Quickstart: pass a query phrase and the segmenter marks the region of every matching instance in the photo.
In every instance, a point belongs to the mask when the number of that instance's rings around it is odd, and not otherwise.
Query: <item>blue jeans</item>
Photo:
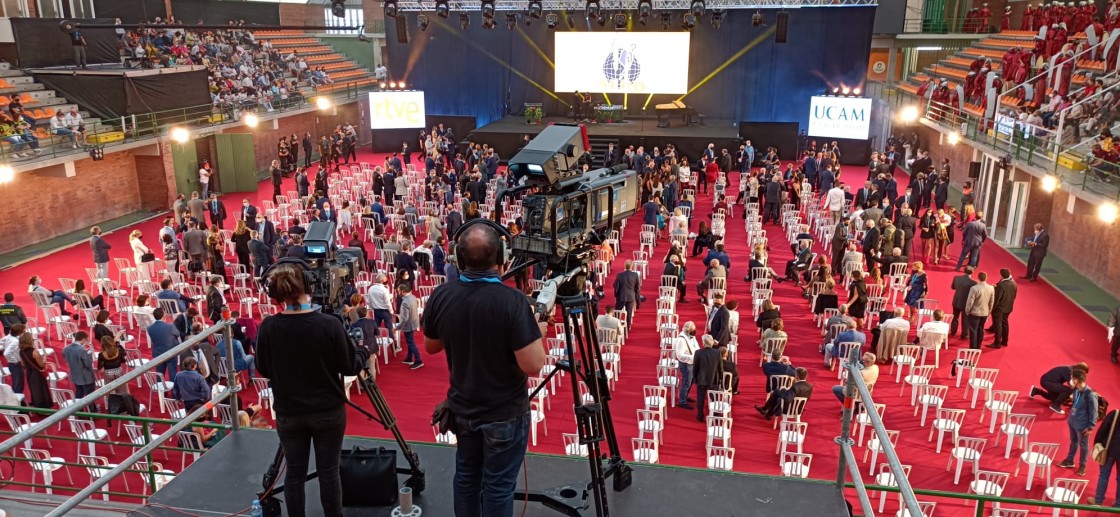
[[[691,365],[680,362],[678,364],[680,372],[680,385],[678,395],[678,406],[687,403],[688,395],[692,384]]]
[[[407,355],[404,361],[412,361],[417,364],[422,364],[423,362],[414,338],[415,331],[402,331],[405,343],[407,344]]]
[[[509,420],[496,422],[486,422],[456,417],[457,426],[456,471],[454,479],[454,508],[456,517],[505,517],[513,515],[514,495],[519,470],[524,460],[529,436],[529,415],[525,414]]]
[[[373,309],[373,318],[376,328],[380,328],[383,324],[386,329],[392,332],[393,328],[392,315],[388,309]]]
[[[66,136],[70,137],[72,144],[77,145],[76,135],[73,131],[68,128],[59,128],[53,130],[53,134],[60,136]]]
[[[980,256],[980,246],[963,248],[956,264],[955,270],[960,270],[965,261],[966,257],[968,257],[968,265],[974,268],[977,267]]]
[[[832,387],[832,392],[842,404],[844,400],[844,385],[837,385]]]
[[[156,371],[163,374],[165,382],[174,382],[174,379],[177,373],[178,359],[171,359],[156,366]]]
[[[1113,470],[1117,470],[1116,483],[1116,490],[1115,494],[1118,500],[1114,502],[1114,507],[1120,507],[1120,462],[1109,456],[1101,467],[1094,497],[1097,503],[1103,505],[1103,501],[1106,495],[1106,490]]]
[[[1075,455],[1080,450],[1078,466],[1085,467],[1089,453],[1089,435],[1085,433],[1085,429],[1077,429],[1071,426],[1069,427],[1070,435],[1070,449],[1065,460],[1066,463],[1072,463]]]

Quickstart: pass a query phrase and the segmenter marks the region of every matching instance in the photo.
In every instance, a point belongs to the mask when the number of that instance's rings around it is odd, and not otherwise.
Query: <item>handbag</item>
[[[398,493],[397,464],[397,451],[380,447],[369,449],[355,446],[351,449],[341,451],[340,472],[344,507],[371,507],[392,505],[397,501]]]
[[[141,263],[153,262],[155,259],[155,257],[154,253],[148,252],[141,255],[140,258]]]
[[[1120,419],[1120,414],[1113,414],[1113,421],[1105,444],[1095,443],[1091,452],[1093,460],[1102,465],[1106,462],[1108,451],[1116,428],[1117,420]]]

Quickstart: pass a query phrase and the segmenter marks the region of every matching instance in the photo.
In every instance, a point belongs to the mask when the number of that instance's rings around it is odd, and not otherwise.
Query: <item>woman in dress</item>
[[[678,177],[682,190],[686,188],[691,188],[692,175],[688,158],[682,155],[678,168],[679,172]]]
[[[95,296],[87,290],[85,282],[83,279],[76,279],[73,295],[84,295],[89,298],[91,307],[95,307],[99,309],[104,309],[104,295],[98,294]]]
[[[937,224],[935,238],[937,244],[934,256],[934,265],[939,264],[941,259],[949,260],[948,252],[949,242],[949,228],[952,224],[952,218],[941,208],[937,213],[936,218]]]
[[[281,137],[278,144],[278,155],[279,165],[282,173],[286,173],[289,169],[291,162],[290,157],[291,159],[290,147],[286,137]]]
[[[919,235],[922,241],[923,249],[923,256],[926,261],[933,263],[936,241],[936,236],[938,224],[932,208],[926,210],[921,217],[919,224]]]
[[[848,291],[848,313],[856,322],[856,329],[862,328],[865,315],[868,298],[867,293],[867,287],[861,271],[852,271],[851,282]]]
[[[131,231],[129,238],[129,243],[134,255],[134,263],[139,270],[149,278],[151,273],[146,262],[143,259],[145,255],[151,254],[151,250],[142,242],[142,232],[138,229]]]
[[[51,368],[35,346],[34,336],[29,332],[20,336],[18,344],[20,361],[28,387],[29,406],[39,408],[50,408],[54,405],[51,399],[49,386],[47,378],[48,372]]]
[[[838,274],[842,274],[843,270],[842,266],[844,255],[848,247],[848,220],[842,218],[835,226],[834,233],[831,240],[831,261],[832,271]]]
[[[224,250],[225,244],[219,233],[211,233],[207,240],[207,250],[209,262],[209,271],[215,275],[221,276],[224,282],[228,283],[225,271]]]
[[[234,243],[234,250],[238,263],[245,266],[250,272],[252,268],[250,262],[250,253],[248,244],[251,239],[251,234],[244,220],[238,219],[230,240]]]
[[[97,368],[103,372],[103,378],[106,384],[110,383],[123,375],[123,369],[126,359],[124,352],[113,336],[109,335],[99,339],[101,349],[98,355]],[[117,389],[116,393],[127,393],[127,387],[123,386]]]
[[[911,272],[905,297],[905,302],[910,310],[910,322],[912,327],[916,325],[916,319],[918,314],[919,302],[925,297],[928,287],[927,279],[922,262],[916,261],[911,266]]]
[[[179,258],[180,246],[177,239],[171,234],[164,234],[161,239],[162,249],[167,271],[172,272],[179,272]]]

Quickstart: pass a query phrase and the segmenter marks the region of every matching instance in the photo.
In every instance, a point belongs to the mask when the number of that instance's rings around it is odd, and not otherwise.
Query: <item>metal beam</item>
[[[709,10],[718,9],[767,9],[782,8],[791,9],[815,7],[857,7],[878,5],[878,0],[704,0],[705,8]],[[582,11],[586,9],[587,1],[583,0],[540,0],[543,12],[558,11]],[[397,0],[398,11],[434,11],[437,3],[433,0],[420,1],[415,0]],[[637,10],[640,0],[598,0],[600,8],[607,11]],[[653,10],[689,10],[693,0],[652,0]],[[495,0],[494,5],[496,11],[528,11],[529,0]],[[473,1],[462,3],[448,0],[451,11],[480,11],[482,2]]]

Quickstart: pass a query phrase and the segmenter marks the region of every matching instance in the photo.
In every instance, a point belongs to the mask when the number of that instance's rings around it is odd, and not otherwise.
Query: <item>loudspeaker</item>
[[[775,43],[779,44],[783,44],[787,42],[788,31],[789,13],[785,12],[779,12],[776,16],[776,20]]]
[[[969,167],[968,178],[973,179],[979,179],[981,170],[981,162],[970,162]]]
[[[396,29],[398,42],[404,44],[409,43],[408,24],[407,15],[402,14],[395,17]]]

